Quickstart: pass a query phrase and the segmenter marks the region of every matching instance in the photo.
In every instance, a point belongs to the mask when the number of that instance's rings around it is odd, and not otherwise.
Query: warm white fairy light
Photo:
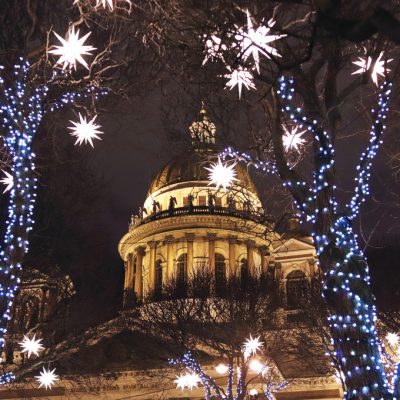
[[[391,332],[387,334],[386,337],[385,337],[390,346],[394,347],[395,346],[399,344],[399,335],[397,333],[393,333]]]
[[[76,69],[76,63],[78,62],[87,68],[89,68],[87,63],[82,56],[85,55],[92,55],[91,51],[95,50],[95,47],[87,45],[84,45],[84,43],[87,39],[91,33],[90,32],[83,36],[84,37],[79,38],[79,28],[76,32],[73,25],[69,30],[67,34],[67,39],[65,39],[60,36],[55,32],[54,33],[62,45],[58,46],[53,46],[56,47],[48,52],[60,56],[56,64],[62,64],[62,68],[63,70],[67,69],[71,70],[72,68]]]
[[[258,359],[251,359],[249,363],[249,367],[251,371],[258,373],[262,372],[265,367],[265,365],[261,363]]]
[[[256,89],[255,85],[253,81],[253,76],[251,72],[247,69],[240,66],[235,69],[231,71],[223,76],[228,79],[226,86],[231,90],[238,85],[239,97],[240,99],[243,85],[248,90],[252,89]]]
[[[378,86],[378,76],[385,76],[385,73],[390,71],[391,69],[385,68],[385,64],[391,62],[392,59],[387,60],[382,60],[383,52],[381,52],[378,58],[374,61],[371,56],[365,59],[360,57],[358,61],[354,61],[353,63],[361,68],[354,72],[353,71],[352,75],[357,74],[362,74],[370,70],[372,64],[371,77],[375,85]]]
[[[28,336],[24,336],[24,340],[18,344],[22,347],[22,353],[27,353],[27,356],[29,359],[32,354],[39,356],[39,352],[43,350],[44,348],[41,343],[40,343],[42,339],[37,339],[36,341],[35,334],[31,340]]]
[[[253,355],[263,347],[263,342],[260,341],[260,337],[256,337],[254,338],[250,335],[249,339],[248,339],[244,342],[243,349],[243,353],[245,357],[246,358],[251,357],[249,356]]]
[[[198,383],[201,381],[199,376],[195,373],[188,373],[187,371],[187,373],[179,375],[174,381],[175,384],[176,382],[177,388],[181,388],[183,391],[186,387],[187,388],[191,390],[195,387],[198,387]]]
[[[257,396],[258,394],[258,393],[257,389],[254,388],[250,390],[249,393],[250,396]]]
[[[241,57],[245,60],[247,60],[251,54],[256,68],[259,73],[259,59],[261,54],[270,59],[273,56],[281,57],[277,50],[268,44],[287,35],[271,35],[270,32],[271,28],[275,25],[276,21],[272,19],[268,20],[267,26],[260,24],[256,29],[254,28],[251,16],[248,10],[246,11],[247,17],[247,30],[241,27],[237,27],[238,31],[234,38],[240,42],[241,52]]]
[[[94,147],[93,143],[93,139],[97,139],[102,140],[98,135],[104,132],[99,131],[100,125],[95,124],[95,122],[97,115],[93,117],[90,121],[87,121],[87,116],[82,116],[79,112],[79,122],[70,121],[74,126],[67,128],[72,130],[71,135],[77,138],[75,144],[89,143],[93,147]]]
[[[227,373],[229,369],[229,366],[223,363],[219,363],[215,368],[215,369],[217,373],[222,375],[223,374]]]
[[[6,171],[4,170],[1,171],[6,175],[0,181],[0,182],[6,186],[4,190],[3,189],[3,193],[7,193],[6,192],[11,190],[14,185],[14,181],[13,176]]]
[[[50,369],[46,370],[44,366],[42,371],[39,375],[35,377],[40,385],[39,384],[39,388],[44,387],[46,388],[44,389],[51,389],[51,388],[55,383],[55,381],[59,380],[58,376],[54,373],[56,369],[54,369],[50,371]]]
[[[235,168],[236,164],[232,162],[230,165],[226,163],[222,163],[221,159],[218,156],[218,160],[216,163],[212,163],[210,168],[204,168],[209,171],[209,178],[210,182],[209,185],[215,185],[217,190],[221,187],[225,190],[235,182],[233,181],[237,181]]]
[[[294,150],[298,151],[301,146],[306,142],[302,137],[302,136],[306,131],[307,130],[300,131],[302,132],[296,132],[298,131],[298,127],[292,127],[290,131],[285,127],[283,127],[284,133],[282,137],[283,145],[285,149],[286,152],[289,152],[290,150]]]

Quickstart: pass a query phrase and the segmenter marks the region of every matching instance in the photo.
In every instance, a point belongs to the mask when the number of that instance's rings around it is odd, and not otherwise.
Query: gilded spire
[[[202,101],[200,111],[197,120],[192,123],[189,128],[190,133],[192,138],[192,143],[195,145],[200,143],[204,145],[205,144],[215,144],[215,140],[216,128],[215,124],[210,120],[207,114],[203,101]]]

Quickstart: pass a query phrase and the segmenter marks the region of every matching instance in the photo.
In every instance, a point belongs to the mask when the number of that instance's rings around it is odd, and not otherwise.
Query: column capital
[[[151,249],[155,249],[157,247],[158,241],[152,240],[151,240],[147,242],[147,244],[150,248]]]
[[[266,256],[270,255],[270,253],[267,246],[266,245],[262,245],[261,247],[260,245],[258,249],[259,251],[262,256]]]
[[[255,246],[255,241],[251,239],[249,239],[245,241],[246,245],[251,248],[254,248]]]
[[[195,234],[193,233],[185,233],[185,237],[187,242],[194,242],[195,236]]]
[[[231,244],[237,244],[238,240],[237,242],[237,236],[228,236],[228,242]]]
[[[217,234],[215,233],[208,233],[206,237],[208,241],[215,241],[217,238]]]
[[[167,244],[171,244],[175,242],[175,239],[173,235],[166,235],[164,238],[164,243]]]
[[[143,255],[141,256],[145,255],[145,247],[143,246],[139,246],[135,248],[135,251],[137,255]]]

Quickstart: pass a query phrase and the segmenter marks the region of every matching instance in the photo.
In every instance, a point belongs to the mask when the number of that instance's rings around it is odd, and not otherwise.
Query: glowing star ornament
[[[239,97],[240,99],[243,85],[248,90],[252,89],[256,89],[253,80],[253,76],[251,72],[241,66],[237,68],[229,71],[229,73],[223,76],[228,79],[226,86],[231,90],[238,85]]]
[[[227,50],[227,46],[223,44],[221,44],[221,39],[215,35],[211,35],[209,39],[207,39],[205,43],[206,53],[205,57],[201,65],[205,65],[210,59],[214,59],[219,58],[223,60],[223,55],[222,57],[221,51],[225,51]]]
[[[209,171],[209,179],[210,181],[209,186],[215,184],[217,191],[220,187],[225,190],[232,185],[234,181],[237,181],[235,168],[236,164],[227,165],[227,163],[223,164],[220,158],[218,156],[218,162],[211,164],[211,168],[204,168]]]
[[[55,35],[62,44],[59,46],[55,46],[54,45],[55,49],[49,51],[50,53],[61,56],[55,64],[62,64],[62,70],[69,70],[76,69],[76,63],[78,62],[88,69],[89,69],[88,64],[82,56],[85,55],[92,55],[92,51],[96,49],[95,47],[84,44],[91,32],[87,33],[84,37],[79,38],[79,30],[75,31],[75,27],[73,25],[68,31],[66,40],[54,32]]]
[[[390,69],[385,68],[385,64],[390,62],[394,59],[390,59],[386,61],[382,60],[383,52],[381,52],[379,56],[374,63],[372,57],[368,57],[366,59],[359,57],[359,61],[354,61],[353,63],[361,68],[352,73],[352,75],[357,74],[362,74],[370,70],[372,64],[371,76],[372,80],[377,87],[378,85],[378,76],[384,76],[386,72],[390,72]]]
[[[3,193],[7,193],[6,192],[11,190],[14,185],[14,180],[12,175],[7,172],[3,170],[1,171],[6,175],[0,181],[0,182],[6,186],[4,190],[3,189]]]
[[[79,112],[79,117],[80,121],[78,122],[70,121],[74,126],[67,128],[72,130],[71,135],[77,138],[75,144],[89,143],[93,147],[94,147],[93,143],[93,139],[97,139],[102,140],[98,135],[104,132],[99,131],[100,125],[95,124],[95,122],[97,115],[93,117],[90,121],[87,121],[87,116],[82,116]]]
[[[51,389],[51,388],[55,383],[55,381],[59,380],[58,376],[54,373],[56,369],[54,369],[50,371],[50,369],[46,370],[44,366],[42,372],[40,372],[40,375],[35,377],[40,385],[39,384],[39,388],[44,387],[46,388],[44,389]]]
[[[293,150],[299,151],[299,147],[301,147],[306,141],[302,137],[302,135],[307,131],[305,130],[300,132],[296,132],[298,131],[298,127],[293,127],[290,131],[285,127],[283,127],[284,131],[284,135],[282,137],[283,145],[285,149],[286,152],[290,152],[288,151]]]
[[[394,347],[399,344],[399,335],[395,333],[388,333],[385,337],[390,346]]]
[[[39,356],[39,352],[43,350],[44,348],[41,343],[40,343],[42,339],[35,340],[35,334],[32,339],[24,335],[24,339],[23,341],[19,343],[22,348],[22,353],[27,352],[27,356],[29,359],[31,355],[34,354],[35,356]]]
[[[177,376],[177,379],[173,381],[177,384],[177,388],[181,388],[183,390],[187,387],[191,391],[194,387],[198,387],[198,383],[200,383],[200,378],[197,374],[193,373],[187,373],[182,375]]]
[[[263,342],[260,341],[260,337],[253,338],[250,334],[250,338],[248,339],[244,342],[243,351],[245,358],[247,358],[253,355],[263,347]]]
[[[268,20],[267,26],[262,24],[256,29],[254,28],[251,16],[248,10],[246,11],[247,17],[247,31],[240,27],[237,27],[238,31],[235,37],[240,43],[241,52],[240,56],[245,60],[252,56],[258,73],[260,72],[259,67],[259,55],[261,54],[268,58],[272,56],[282,57],[277,50],[268,44],[287,35],[271,35],[270,32],[271,28],[275,25],[276,21],[273,19]]]

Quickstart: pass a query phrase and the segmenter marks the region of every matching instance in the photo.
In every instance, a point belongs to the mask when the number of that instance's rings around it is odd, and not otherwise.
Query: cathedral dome
[[[171,185],[189,183],[193,184],[195,182],[197,186],[207,186],[209,182],[209,171],[205,168],[209,168],[211,164],[218,160],[218,152],[209,150],[207,151],[200,151],[194,147],[192,150],[187,152],[183,155],[179,155],[168,162],[160,171],[151,182],[148,194],[150,196],[159,190]],[[257,190],[245,166],[241,164],[236,164],[235,169],[237,181],[236,185],[244,188],[256,195],[257,195]]]

